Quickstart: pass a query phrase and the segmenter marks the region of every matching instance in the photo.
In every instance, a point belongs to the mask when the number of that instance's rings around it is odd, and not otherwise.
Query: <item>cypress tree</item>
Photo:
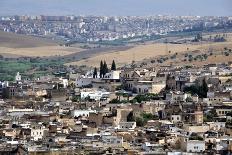
[[[103,69],[103,78],[107,72],[108,74],[108,68],[106,62],[104,60]]]
[[[102,60],[101,59],[100,66],[100,78],[104,77],[103,76],[104,68]]]
[[[205,78],[203,81],[202,89],[203,93],[202,95],[204,96],[202,97],[207,97],[208,87],[206,80]]]
[[[116,65],[114,59],[111,66],[111,70],[116,70]]]
[[[97,68],[95,66],[93,74],[93,78],[97,78]]]

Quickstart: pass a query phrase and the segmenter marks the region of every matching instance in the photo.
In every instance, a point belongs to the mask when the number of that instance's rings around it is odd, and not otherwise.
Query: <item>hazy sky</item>
[[[167,14],[172,15],[208,15],[225,16],[232,15],[232,0],[0,0],[0,15],[39,15],[43,14],[44,15],[142,15],[140,16],[147,15]]]

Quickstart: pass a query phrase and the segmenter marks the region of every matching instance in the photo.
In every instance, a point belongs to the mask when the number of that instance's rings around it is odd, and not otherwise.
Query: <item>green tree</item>
[[[218,117],[217,113],[215,109],[210,110],[208,113],[205,114],[204,118],[204,122],[211,122],[215,121],[215,117]]]
[[[197,38],[198,40],[202,40],[202,34],[197,34]]]
[[[133,114],[133,112],[130,112],[127,117],[127,122],[131,122],[135,121]]]
[[[111,70],[116,70],[116,65],[114,60],[112,61]]]
[[[112,99],[112,100],[108,102],[110,103],[120,103],[120,100],[116,98],[117,99]]]
[[[103,76],[104,69],[102,60],[101,59],[100,66],[100,78],[104,77]]]
[[[202,85],[203,86],[195,85],[194,85],[187,87],[184,88],[184,92],[188,92],[192,94],[193,96],[193,94],[197,94],[200,98],[205,98],[207,97],[208,87],[207,82],[206,84],[206,79],[204,79]]]
[[[108,65],[107,67],[106,61],[104,61],[103,68],[103,73],[102,71],[103,75],[103,78],[106,74],[106,72],[107,74],[109,70],[108,69]]]
[[[136,125],[142,127],[146,124],[145,123],[144,120],[140,117],[136,117],[135,122],[136,120]]]
[[[203,81],[202,88],[202,92],[203,90],[202,95],[205,99],[207,97],[208,87],[207,82],[206,84],[206,79],[204,79]]]
[[[73,96],[72,98],[72,102],[77,102],[81,100],[81,97],[79,96]]]
[[[93,78],[97,78],[97,68],[95,66],[93,74]]]

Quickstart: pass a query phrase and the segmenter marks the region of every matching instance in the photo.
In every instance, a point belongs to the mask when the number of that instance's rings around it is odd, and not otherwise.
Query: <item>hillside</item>
[[[17,48],[28,48],[44,46],[53,46],[58,44],[53,41],[48,39],[41,38],[30,36],[23,35],[17,34],[6,32],[0,31],[0,47]]]
[[[0,31],[0,55],[2,55],[6,57],[18,57],[22,56],[35,57],[52,56],[61,55],[59,56],[67,55],[78,52],[83,50],[83,49],[71,47],[67,47],[59,46],[59,44],[54,41],[48,39],[30,36],[23,35],[10,33],[6,32]]]
[[[121,51],[120,50],[112,51],[109,53],[100,54],[93,57],[78,61],[74,62],[68,63],[68,65],[84,65],[94,67],[98,67],[101,60],[106,60],[109,65],[114,59],[117,62],[118,66],[123,66],[124,64],[128,64],[132,62],[132,60],[138,61],[142,61],[146,62],[147,60],[151,60],[156,57],[165,56],[169,55],[170,56],[176,53],[190,53],[193,51],[200,51],[203,53],[207,53],[209,49],[220,52],[224,50],[225,47],[231,49],[232,47],[232,34],[228,34],[228,37],[226,42],[211,42],[195,43],[175,44],[153,43],[149,43],[142,45],[137,45],[127,50]],[[223,60],[228,60],[222,57],[218,57],[209,59],[209,60],[217,62],[226,62]],[[169,61],[170,64],[173,61]],[[177,63],[181,63],[181,60],[180,62]]]

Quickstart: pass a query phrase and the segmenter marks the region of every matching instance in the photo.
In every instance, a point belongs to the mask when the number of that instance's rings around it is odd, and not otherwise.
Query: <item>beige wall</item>
[[[205,132],[209,130],[209,125],[195,126],[191,126],[187,124],[183,124],[185,125],[183,126],[186,131],[190,132],[201,133]]]
[[[152,93],[157,94],[161,92],[161,90],[165,88],[166,86],[166,84],[165,83],[161,83],[159,84],[153,84],[152,87]]]

